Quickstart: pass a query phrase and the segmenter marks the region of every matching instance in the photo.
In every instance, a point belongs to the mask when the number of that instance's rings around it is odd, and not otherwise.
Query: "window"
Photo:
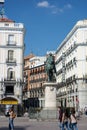
[[[6,23],[5,26],[9,26],[10,25]]]
[[[12,68],[10,68],[8,69],[7,78],[11,80],[12,79],[14,79],[15,75],[15,74]]]
[[[14,86],[13,86],[9,85],[11,86],[6,86],[6,88],[5,93],[8,94],[14,94]]]
[[[14,52],[13,50],[9,50],[8,53],[8,60],[11,61],[13,60],[13,56]]]
[[[8,44],[12,44],[10,45],[14,44],[14,35],[9,35],[8,38]]]

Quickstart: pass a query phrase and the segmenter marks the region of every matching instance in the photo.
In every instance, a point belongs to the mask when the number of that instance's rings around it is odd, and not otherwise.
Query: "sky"
[[[77,22],[77,21],[86,19],[87,17],[87,0],[5,0],[4,9],[5,7],[5,14],[9,19],[13,20],[18,23],[23,23],[25,27],[26,31],[24,40],[25,46],[25,50],[24,55],[27,56],[31,53],[32,53],[38,56],[42,56],[46,55],[47,51],[56,51],[58,47],[68,34]]]

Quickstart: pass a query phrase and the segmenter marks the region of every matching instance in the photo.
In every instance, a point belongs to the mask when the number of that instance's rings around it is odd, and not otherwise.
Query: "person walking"
[[[69,130],[70,130],[69,125],[68,119],[69,121],[68,112],[66,108],[63,112],[62,117],[62,125],[61,130],[66,130],[64,129]]]
[[[9,130],[14,130],[14,119],[16,116],[16,114],[14,112],[14,108],[12,106],[9,111]]]
[[[66,107],[65,109],[60,107],[58,107],[58,111],[59,115],[58,113],[59,117],[58,115],[59,119],[58,117],[60,124],[59,123],[60,130],[65,130],[66,127],[67,130],[71,130],[69,129],[68,118],[68,113]]]
[[[75,110],[72,110],[71,112],[70,119],[72,128],[70,129],[74,130],[78,130],[77,124],[77,120],[75,114]]]
[[[61,107],[59,105],[58,110],[58,125],[60,128],[61,130],[62,124],[62,116],[63,112]]]

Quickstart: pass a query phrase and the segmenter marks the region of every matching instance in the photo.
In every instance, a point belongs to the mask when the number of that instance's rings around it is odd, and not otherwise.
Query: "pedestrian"
[[[67,109],[65,109],[63,110],[62,119],[62,126],[61,130],[66,130],[64,129],[69,130],[70,130],[69,125],[68,119],[69,121],[68,113]]]
[[[85,110],[85,115],[87,115],[87,107],[85,107],[84,112]]]
[[[63,107],[58,107],[58,116],[59,122],[59,126],[61,130],[65,130],[65,127],[67,130],[71,130],[69,129],[68,118],[68,113],[67,109],[61,108]]]
[[[62,116],[63,112],[61,107],[59,105],[58,110],[58,125],[61,129],[62,125]]]
[[[9,111],[9,130],[14,130],[14,119],[16,116],[16,114],[14,112],[14,108],[12,106]]]
[[[72,109],[71,112],[70,118],[72,129],[73,130],[78,130],[77,124],[77,120],[75,114],[75,110]]]

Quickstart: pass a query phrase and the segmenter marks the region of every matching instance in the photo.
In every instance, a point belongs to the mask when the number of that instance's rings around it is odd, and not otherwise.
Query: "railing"
[[[16,46],[16,41],[7,41],[7,46]]]
[[[6,63],[15,63],[16,61],[15,57],[14,59],[6,59]]]
[[[16,64],[16,59],[14,58],[15,59],[10,60],[12,59],[6,59],[6,63],[10,65],[14,64],[15,66]]]

